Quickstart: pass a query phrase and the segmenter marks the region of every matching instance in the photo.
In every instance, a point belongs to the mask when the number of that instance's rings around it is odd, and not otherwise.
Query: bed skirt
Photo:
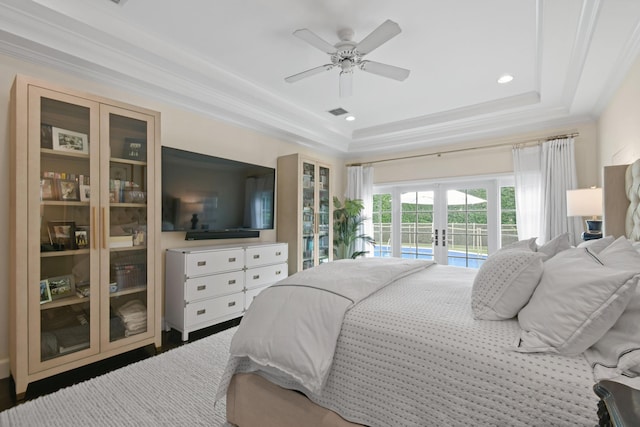
[[[319,406],[300,393],[295,391],[284,389],[271,383],[257,374],[245,373],[237,373],[231,380],[227,393],[226,414],[228,422],[239,427],[295,427],[303,425],[307,427],[363,427],[359,424],[355,424],[347,421],[331,410]]]

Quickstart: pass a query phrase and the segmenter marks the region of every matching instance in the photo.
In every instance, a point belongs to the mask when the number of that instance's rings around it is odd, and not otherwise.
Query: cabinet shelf
[[[63,150],[55,150],[47,148],[41,148],[40,150],[42,156],[47,157],[70,158],[89,159],[89,154],[78,152],[69,151]]]
[[[137,246],[122,247],[116,248],[110,248],[111,253],[112,252],[120,252],[135,251],[139,251],[146,250],[148,246],[144,245],[139,245]]]
[[[113,163],[126,164],[133,165],[146,166],[148,162],[144,161],[133,160],[121,158],[111,157],[109,161]]]
[[[49,302],[40,305],[40,310],[42,311],[55,308],[88,302],[90,297],[85,297],[72,296],[63,298]]]
[[[110,207],[113,208],[146,208],[148,204],[144,203],[127,203],[124,202],[120,203],[110,203]]]
[[[79,249],[75,250],[53,251],[41,252],[41,258],[57,257],[61,257],[79,255],[89,254],[90,253],[90,249]]]
[[[43,200],[45,201],[41,201],[41,205],[44,206],[55,206],[78,207],[85,206],[83,207],[88,207],[90,202],[86,201],[73,201],[51,200]]]
[[[128,288],[118,291],[109,294],[111,298],[134,294],[144,292],[148,289],[146,285],[140,285],[142,286],[137,286]]]

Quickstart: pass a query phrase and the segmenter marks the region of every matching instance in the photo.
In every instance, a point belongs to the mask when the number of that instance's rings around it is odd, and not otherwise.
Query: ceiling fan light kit
[[[399,25],[391,20],[387,20],[374,30],[359,43],[352,41],[354,33],[352,29],[343,29],[338,32],[339,42],[333,46],[308,29],[297,29],[293,34],[320,50],[330,55],[331,63],[319,66],[285,78],[286,82],[293,83],[305,78],[330,70],[336,67],[340,68],[339,89],[340,97],[351,96],[353,86],[353,72],[356,67],[363,71],[400,81],[404,80],[409,76],[410,70],[373,61],[363,60],[363,57],[401,32]]]

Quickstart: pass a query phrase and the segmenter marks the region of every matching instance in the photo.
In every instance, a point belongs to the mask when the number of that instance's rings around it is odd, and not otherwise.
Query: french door
[[[403,187],[394,189],[393,195],[394,217],[402,219],[393,223],[393,231],[392,255],[398,257],[434,260],[440,264],[448,264],[469,267],[479,267],[490,251],[496,250],[497,211],[496,207],[497,187],[494,181],[476,182],[425,185],[418,187]]]

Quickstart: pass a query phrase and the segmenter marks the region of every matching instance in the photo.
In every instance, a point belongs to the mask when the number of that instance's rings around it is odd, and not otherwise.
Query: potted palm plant
[[[364,207],[362,200],[346,198],[342,204],[336,196],[333,199],[334,207],[333,216],[334,224],[333,243],[334,259],[354,259],[368,253],[368,251],[358,250],[357,242],[364,242],[365,244],[376,244],[373,238],[363,233],[362,228],[365,219],[361,214]]]

